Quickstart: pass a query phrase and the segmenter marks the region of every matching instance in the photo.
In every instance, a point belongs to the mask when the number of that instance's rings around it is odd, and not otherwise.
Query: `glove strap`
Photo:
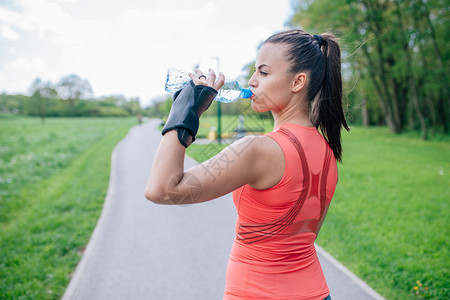
[[[178,139],[181,144],[186,148],[193,142],[195,141],[195,138],[190,131],[184,128],[176,128],[177,132]]]

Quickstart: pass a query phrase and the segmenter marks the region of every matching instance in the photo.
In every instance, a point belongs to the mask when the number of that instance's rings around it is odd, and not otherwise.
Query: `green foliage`
[[[14,95],[0,94],[0,110],[12,112],[23,115],[30,116],[41,116],[41,118],[50,117],[66,117],[70,116],[83,117],[107,117],[134,116],[143,111],[140,105],[139,99],[134,98],[129,100],[120,95],[101,98],[97,100],[87,100],[73,99],[71,104],[68,100],[59,99],[55,97],[51,98],[47,98],[36,92],[30,97],[21,95]]]
[[[97,221],[104,201],[108,184],[111,151],[135,122],[134,118],[71,119],[57,118],[49,118],[45,127],[40,126],[39,118],[25,118],[0,115],[0,170],[1,178],[0,187],[1,195],[0,246],[2,250],[0,257],[0,299],[60,299],[70,279],[69,275],[74,269]]]
[[[169,97],[165,99],[166,100],[156,102],[152,105],[147,108],[144,112],[148,117],[160,118],[164,118],[168,116],[173,102],[173,97]]]
[[[317,241],[325,249],[387,299],[449,299],[450,295],[448,284],[450,261],[449,220],[446,213],[449,209],[450,189],[450,178],[448,174],[450,167],[450,144],[448,138],[443,141],[422,141],[418,136],[400,135],[391,135],[385,127],[369,128],[353,127],[351,133],[343,133],[343,145],[344,149],[343,164],[339,166],[339,180],[333,200]],[[221,148],[194,144],[192,149],[188,148],[188,154],[197,161],[203,161],[219,152]]]
[[[101,116],[102,117],[135,116],[142,113],[143,109],[141,108],[139,98],[132,98],[128,100],[122,95],[115,95],[93,99],[93,92],[88,80],[81,78],[73,74],[61,78],[55,85],[49,81],[43,82],[40,78],[36,78],[31,85],[29,90],[32,97],[20,95],[8,95],[4,93],[0,95],[0,111],[13,113],[30,116],[40,116],[43,125],[46,117],[84,117],[88,116],[93,117]]]
[[[64,77],[60,79],[58,83],[55,85],[55,89],[59,97],[63,99],[71,101],[71,100],[88,99],[92,98],[93,92],[90,84],[88,80],[80,78],[78,75],[72,74]]]
[[[363,108],[368,110],[370,124],[379,124],[381,115],[384,123],[388,125],[393,132],[399,133],[406,129],[420,129],[424,138],[428,138],[428,133],[444,132],[448,134],[450,129],[450,106],[447,74],[449,67],[450,47],[449,31],[448,5],[445,1],[437,0],[428,1],[420,0],[401,1],[397,0],[380,1],[354,0],[317,0],[313,1],[292,1],[295,12],[290,22],[294,26],[300,26],[310,32],[318,34],[329,30],[341,38],[344,79],[348,82],[347,89],[351,118],[359,123]]]

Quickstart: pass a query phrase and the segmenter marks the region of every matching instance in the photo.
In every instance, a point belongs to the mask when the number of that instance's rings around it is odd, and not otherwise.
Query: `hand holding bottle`
[[[208,86],[214,88],[217,92],[223,86],[225,82],[225,78],[224,74],[220,72],[219,75],[218,79],[216,81],[216,75],[214,71],[210,68],[209,73],[207,77],[204,75],[202,71],[198,70],[195,71],[195,75],[194,73],[189,73],[189,76],[193,81],[195,85],[203,85]]]
[[[179,142],[186,148],[194,141],[199,127],[199,118],[203,112],[207,110],[210,105],[217,94],[217,90],[212,87],[213,86],[217,87],[222,85],[221,81],[215,82],[215,75],[209,79],[209,85],[200,84],[198,85],[194,84],[194,80],[190,80],[182,89],[177,91],[174,95],[174,100],[166,123],[162,131],[163,136],[167,131],[176,130]],[[195,81],[199,82],[203,79],[204,75],[197,76],[192,74],[191,76],[195,77]],[[201,76],[201,80],[197,78]]]
[[[214,100],[224,103],[229,103],[234,101],[240,98],[249,98],[253,95],[249,87],[243,89],[237,81],[229,81],[231,82],[225,82],[220,88],[215,90],[219,92],[218,93]],[[189,74],[179,69],[174,68],[170,68],[168,71],[166,80],[165,89],[168,92],[174,93],[179,90],[186,86],[191,79]],[[202,81],[206,79],[205,84],[208,80],[205,75],[197,73],[193,76]],[[217,80],[217,84],[220,80],[220,73],[219,75],[219,80]]]

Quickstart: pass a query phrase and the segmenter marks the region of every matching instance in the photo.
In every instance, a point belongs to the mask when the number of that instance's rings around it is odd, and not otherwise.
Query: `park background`
[[[449,223],[448,219],[450,151],[450,101],[448,92],[449,48],[449,6],[447,1],[347,0],[290,1],[290,15],[280,26],[287,28],[302,28],[312,33],[332,32],[341,39],[346,112],[352,131],[343,134],[344,162],[339,165],[340,177],[334,200],[317,242],[321,246],[387,299],[449,299]],[[107,190],[111,150],[141,118],[158,118],[164,120],[170,109],[172,97],[165,93],[148,101],[119,94],[95,97],[89,80],[77,74],[67,74],[53,81],[37,77],[29,83],[28,91],[18,94],[5,91],[0,95],[0,231],[0,299],[59,299],[63,293],[100,214]],[[206,138],[211,131],[219,128],[224,143],[194,144],[188,150],[188,155],[200,162],[226,146],[225,141],[234,138],[240,114],[244,117],[247,132],[274,129],[270,113],[257,114],[252,112],[247,101],[242,100],[229,104],[214,104],[202,117],[198,138]],[[243,63],[236,79],[244,85],[254,70],[254,60]],[[223,69],[226,59],[217,59]],[[203,65],[195,61],[191,67]]]

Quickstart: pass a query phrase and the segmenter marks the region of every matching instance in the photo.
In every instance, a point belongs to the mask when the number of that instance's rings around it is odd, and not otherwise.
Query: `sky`
[[[54,83],[66,75],[75,74],[90,81],[95,97],[121,94],[129,99],[139,97],[142,105],[146,106],[159,97],[169,95],[163,90],[168,67],[175,67],[190,71],[198,64],[205,73],[209,67],[223,72],[228,80],[235,79],[242,75],[242,67],[256,59],[258,45],[272,34],[283,29],[291,14],[290,0],[90,0],[0,0],[0,92],[27,94],[33,80],[37,78]]]

